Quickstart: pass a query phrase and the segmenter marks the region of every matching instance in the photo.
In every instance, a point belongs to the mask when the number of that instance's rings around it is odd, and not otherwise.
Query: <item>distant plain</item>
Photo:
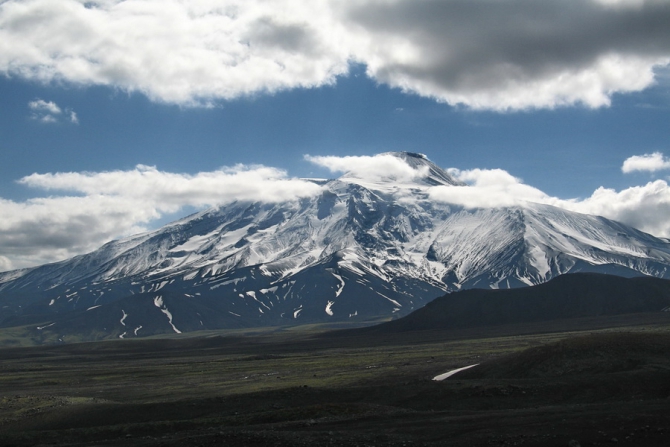
[[[572,441],[585,445],[613,445],[614,440],[632,445],[659,446],[670,443],[670,354],[670,314],[650,313],[459,330],[437,330],[361,336],[358,331],[331,331],[317,327],[266,330],[243,334],[238,332],[32,347],[0,349],[0,445],[110,446],[115,445],[142,446],[411,446],[522,445],[565,446]],[[500,372],[514,370],[514,362],[540,355],[566,363],[565,353],[583,346],[596,367],[586,371],[551,369],[538,375],[511,377]],[[447,371],[476,363],[488,365],[483,369],[474,368],[437,383],[432,378]],[[628,346],[631,358],[621,360],[617,346]]]

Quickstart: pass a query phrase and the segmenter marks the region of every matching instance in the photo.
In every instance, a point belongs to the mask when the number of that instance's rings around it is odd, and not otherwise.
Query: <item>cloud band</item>
[[[338,76],[347,75],[351,61],[366,64],[368,76],[387,85],[442,101],[478,109],[511,110],[581,104],[591,107],[608,106],[612,93],[638,91],[655,83],[655,69],[670,64],[670,2],[662,0],[420,0],[326,0],[307,2],[292,0],[261,1],[155,0],[10,0],[0,3],[0,73],[46,82],[57,80],[86,85],[105,85],[131,92],[141,92],[156,101],[186,105],[203,105],[251,94],[297,88],[309,88],[335,83]]]

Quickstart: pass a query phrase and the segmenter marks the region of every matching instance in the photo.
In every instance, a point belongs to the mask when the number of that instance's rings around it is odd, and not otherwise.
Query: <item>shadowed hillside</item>
[[[659,312],[670,309],[670,281],[652,277],[625,278],[616,276],[591,273],[563,275],[543,284],[526,288],[497,290],[485,289],[472,289],[449,294],[432,301],[422,308],[403,318],[372,327],[358,330],[362,332],[391,333],[407,331],[479,327],[527,323],[564,319],[608,316],[639,313]]]
[[[546,378],[649,371],[670,374],[670,333],[603,333],[571,338],[529,349],[500,358],[491,360],[475,367],[457,374],[459,379]],[[670,394],[670,381],[665,388]]]

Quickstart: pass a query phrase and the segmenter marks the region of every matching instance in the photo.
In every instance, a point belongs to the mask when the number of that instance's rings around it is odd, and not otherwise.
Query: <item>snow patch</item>
[[[90,307],[87,309],[85,310],[88,311],[101,307],[103,305],[97,305]]]
[[[123,309],[122,308],[122,313],[123,315],[121,319],[120,318],[120,323],[124,326],[126,326],[125,322],[123,321],[127,318],[128,314],[127,315]]]
[[[256,295],[255,291],[247,291],[246,294],[252,298],[268,310],[271,310],[271,308],[257,298]],[[260,313],[264,313],[260,308],[258,309],[262,312]]]
[[[183,280],[185,281],[189,281],[193,279],[197,276],[198,272],[197,270],[196,270],[192,272],[185,275],[184,274]]]
[[[162,297],[163,296],[156,296],[154,299],[154,304],[158,309],[159,307],[160,311],[166,315],[168,319],[168,321],[175,333],[181,334],[182,332],[176,328],[174,324],[173,323],[173,317],[171,313],[164,304]]]
[[[437,381],[441,381],[454,375],[461,371],[469,369],[479,365],[480,364],[475,364],[467,366],[461,368],[455,369],[440,375],[434,377],[432,380]]]
[[[239,283],[237,282],[246,281],[247,277],[245,275],[244,277],[231,279],[232,280],[227,280],[217,284],[210,286],[210,290],[213,290],[219,287],[231,284],[237,285]]]
[[[337,297],[339,297],[342,292],[343,288],[344,290],[345,283],[341,276],[333,272],[331,272],[334,277],[340,281],[340,283],[335,295]]]
[[[376,293],[389,301],[399,308],[403,306],[395,300],[392,299],[377,291],[374,292]]]
[[[329,316],[333,316],[332,305],[333,307],[334,302],[332,301],[328,301],[326,306],[325,311]]]

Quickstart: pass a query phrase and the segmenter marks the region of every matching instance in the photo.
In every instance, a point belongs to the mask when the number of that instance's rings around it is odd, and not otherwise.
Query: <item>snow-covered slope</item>
[[[359,321],[406,314],[445,292],[474,287],[503,288],[537,284],[569,271],[594,271],[629,276],[640,274],[667,277],[670,264],[670,243],[601,217],[583,215],[540,204],[488,209],[467,209],[429,200],[429,187],[462,185],[420,154],[394,153],[417,173],[413,178],[368,179],[346,174],[337,180],[319,181],[324,191],[317,197],[279,204],[235,203],[198,213],[152,232],[107,244],[94,252],[55,264],[0,275],[0,325],[34,324],[41,331],[57,331],[61,335],[73,334],[74,328],[89,327],[100,335],[129,337],[161,332],[181,332],[203,329],[333,321]]]

